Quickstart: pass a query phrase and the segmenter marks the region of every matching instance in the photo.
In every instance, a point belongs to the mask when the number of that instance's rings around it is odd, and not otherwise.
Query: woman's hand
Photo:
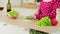
[[[34,15],[30,16],[29,16],[31,20],[36,20],[36,16]]]

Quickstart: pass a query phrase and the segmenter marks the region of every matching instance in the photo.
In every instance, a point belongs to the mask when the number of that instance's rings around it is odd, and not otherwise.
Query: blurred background
[[[39,7],[39,0],[10,0],[12,5],[12,7],[19,7],[23,6],[25,8],[37,8],[38,5]],[[8,1],[9,0],[0,0],[0,6],[6,6],[6,5]],[[37,3],[37,1],[38,1],[38,2]]]

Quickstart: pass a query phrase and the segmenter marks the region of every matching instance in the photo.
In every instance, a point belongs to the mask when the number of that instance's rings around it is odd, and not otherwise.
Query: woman
[[[60,8],[60,0],[51,0],[47,2],[46,1],[46,0],[45,1],[43,0],[40,1],[40,6],[37,14],[35,14],[37,20],[39,20],[44,17],[47,16],[52,20],[52,24],[55,24],[56,26],[57,21],[56,18],[56,9],[59,8]],[[55,20],[55,23],[54,22]]]

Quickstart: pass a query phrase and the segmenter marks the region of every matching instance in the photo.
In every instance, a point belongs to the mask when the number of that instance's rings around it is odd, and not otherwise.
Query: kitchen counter
[[[34,20],[24,20],[22,16],[20,16],[16,19],[11,19],[7,16],[3,16],[5,17],[0,17],[0,22],[3,22],[14,25],[21,27],[30,28],[28,29],[33,29],[46,32],[50,33],[57,30],[60,30],[60,24],[59,24],[56,26],[50,26],[46,27],[38,26],[35,25],[36,21]]]
[[[43,31],[44,32],[50,33],[54,31],[60,30],[60,20],[59,17],[60,15],[57,16],[58,21],[59,22],[57,26],[47,26],[47,27],[37,26],[35,25],[36,21],[35,20],[25,20],[25,19],[23,19],[23,16],[20,15],[20,16],[19,15],[17,19],[10,19],[6,14],[5,16],[0,16],[0,22],[5,22],[5,23],[12,24],[12,25],[15,25],[20,27],[24,27],[29,29],[35,29],[35,30]],[[59,15],[60,13],[58,12]],[[59,11],[59,10],[58,10]]]

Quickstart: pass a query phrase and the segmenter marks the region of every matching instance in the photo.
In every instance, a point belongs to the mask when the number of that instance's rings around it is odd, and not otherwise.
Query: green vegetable
[[[41,26],[51,26],[51,19],[47,17],[43,17],[43,18],[36,22],[36,25]]]
[[[7,13],[11,16],[18,16],[19,14],[20,13],[14,10],[11,11]]]
[[[35,29],[30,29],[29,34],[48,34],[48,33],[40,31],[34,30]]]
[[[25,16],[24,19],[30,19],[30,17],[29,16]]]

